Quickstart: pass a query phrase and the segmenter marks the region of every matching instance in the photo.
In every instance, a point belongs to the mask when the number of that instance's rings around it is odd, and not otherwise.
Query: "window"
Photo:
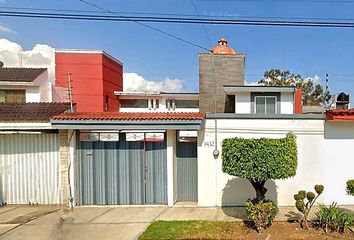
[[[175,100],[176,109],[177,108],[198,108],[199,106],[199,101],[197,100]]]
[[[26,99],[25,94],[26,96],[26,91],[24,90],[0,90],[0,103],[22,103],[26,102]]]
[[[146,99],[121,99],[120,102],[122,108],[148,108],[148,100]]]
[[[255,98],[255,113],[258,114],[276,114],[276,97],[274,96],[258,96],[256,97]]]

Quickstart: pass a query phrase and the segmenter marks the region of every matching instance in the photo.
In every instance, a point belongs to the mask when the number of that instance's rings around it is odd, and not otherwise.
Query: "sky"
[[[102,49],[124,63],[125,83],[137,81],[143,82],[142,86],[152,86],[165,90],[198,92],[198,54],[205,51],[132,22],[104,22],[60,20],[27,19],[7,17],[0,17],[0,51],[8,48],[9,44],[33,57],[33,48],[37,46],[36,52],[46,48],[87,49]],[[331,93],[337,93],[343,91],[354,95],[354,29],[348,28],[344,29],[326,28],[238,26],[206,25],[206,31],[212,45],[216,45],[220,37],[227,38],[230,47],[246,55],[246,82],[254,82],[261,79],[265,71],[274,67],[300,74],[304,77],[319,77],[324,84],[325,74],[329,74]],[[199,14],[212,17],[233,17],[237,18],[258,17],[316,18],[351,19],[354,23],[354,1],[347,2],[328,0],[305,0],[299,1],[283,0],[193,0]],[[130,12],[185,14],[196,14],[191,0],[131,0],[127,1],[117,0],[87,0],[111,11]],[[77,0],[0,0],[0,12],[5,7],[19,7],[65,9],[96,11],[96,9]],[[193,25],[148,23],[152,26],[207,48],[211,47],[201,25]]]

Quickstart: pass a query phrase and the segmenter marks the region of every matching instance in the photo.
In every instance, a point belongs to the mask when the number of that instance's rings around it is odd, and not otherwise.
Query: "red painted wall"
[[[114,91],[122,91],[122,65],[118,62],[113,60],[109,57],[102,53],[66,52],[55,52],[56,74],[56,86],[61,87],[68,87],[68,80],[67,73],[70,72],[72,81],[72,94],[73,100],[76,104],[77,111],[82,112],[93,112],[114,111],[118,111],[118,100],[114,95]],[[106,96],[108,96],[108,109],[106,109]]]
[[[302,114],[303,112],[302,95],[302,90],[301,88],[297,88],[295,92],[295,114]]]

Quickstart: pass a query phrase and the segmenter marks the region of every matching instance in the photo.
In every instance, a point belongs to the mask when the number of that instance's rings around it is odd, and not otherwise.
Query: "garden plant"
[[[276,215],[277,208],[274,202],[265,199],[265,195],[267,191],[265,185],[268,180],[285,179],[295,176],[297,167],[297,149],[296,138],[294,134],[290,132],[285,138],[275,139],[266,138],[254,139],[234,138],[228,139],[224,139],[222,143],[222,171],[230,175],[247,179],[254,188],[256,197],[247,201],[245,205],[249,219],[256,225],[257,230],[269,226]]]
[[[301,190],[296,194],[294,196],[295,201],[296,199],[295,205],[298,210],[302,213],[302,218],[301,216],[300,223],[301,227],[307,230],[309,229],[308,222],[308,217],[311,210],[317,199],[322,193],[324,189],[323,185],[315,185],[314,189],[316,190],[317,196],[315,193],[311,192],[307,192],[303,190]]]
[[[352,180],[348,180],[346,183],[346,191],[348,195],[354,196],[354,179],[350,179]]]
[[[352,227],[354,226],[354,220],[350,217],[351,216],[342,209],[337,206],[337,203],[332,203],[329,207],[326,206],[322,204],[320,204],[320,208],[318,212],[315,213],[315,221],[318,223],[319,227],[323,228],[324,229],[326,233],[330,231],[333,232],[340,232],[342,233],[348,230]]]

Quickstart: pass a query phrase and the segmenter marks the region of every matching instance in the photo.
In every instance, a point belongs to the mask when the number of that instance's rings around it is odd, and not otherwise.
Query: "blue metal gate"
[[[193,142],[177,142],[177,150],[176,154],[177,160],[177,201],[198,201],[198,184],[197,161],[197,143]]]
[[[167,204],[167,163],[166,142],[126,141],[125,134],[119,134],[119,141],[80,141],[78,138],[77,147],[76,184],[77,192],[76,190],[77,203],[80,205],[115,205],[120,204],[124,205],[155,204]]]

